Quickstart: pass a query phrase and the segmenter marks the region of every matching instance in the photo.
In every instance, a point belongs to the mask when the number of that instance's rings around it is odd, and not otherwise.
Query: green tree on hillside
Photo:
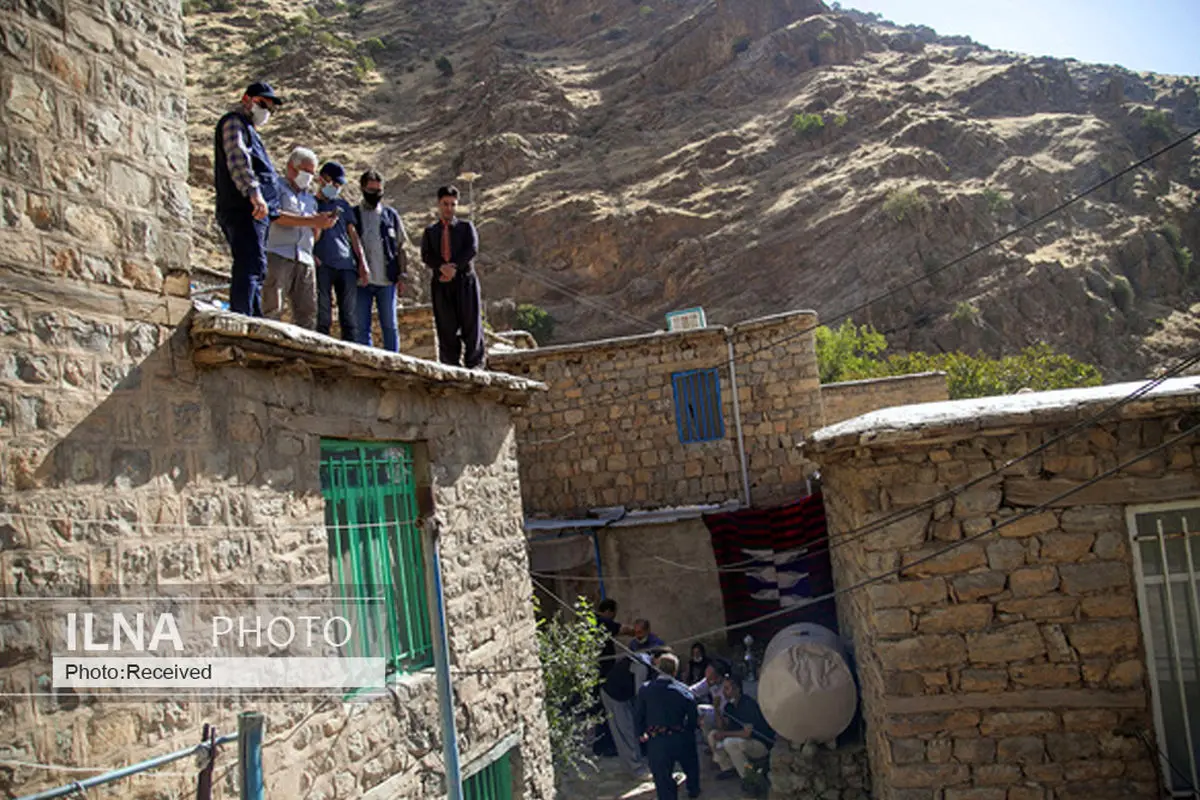
[[[1025,387],[1037,391],[1099,385],[1103,379],[1097,367],[1055,351],[1043,342],[1026,348],[1015,354],[992,358],[981,353],[973,355],[961,352],[934,354],[918,352],[881,357],[887,346],[885,337],[869,326],[857,326],[850,320],[836,328],[818,327],[815,334],[819,369],[822,383],[903,375],[931,371],[946,372],[950,398],[955,399],[1011,394]]]

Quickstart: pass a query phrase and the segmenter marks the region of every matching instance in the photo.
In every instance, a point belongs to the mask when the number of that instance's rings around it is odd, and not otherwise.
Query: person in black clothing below
[[[478,250],[478,235],[472,223],[455,217],[459,193],[454,186],[443,186],[437,190],[439,221],[427,227],[422,238],[421,252],[423,261],[434,273],[431,292],[440,361],[445,364],[464,367],[472,369],[483,367],[486,355],[481,314],[481,298],[479,284],[472,265]]]
[[[743,693],[742,680],[733,674],[724,677],[724,693],[727,699],[724,709],[718,713],[719,728],[711,732],[708,739],[715,761],[723,769],[717,776],[718,781],[745,775],[750,760],[759,759],[767,755],[775,740],[775,733],[766,721],[756,700]]]
[[[630,633],[631,629],[614,620],[618,607],[613,599],[604,599],[596,607],[596,622],[605,632],[607,637],[599,659],[599,674],[601,682],[597,687],[594,704],[590,712],[604,717],[603,705],[600,700],[599,691],[616,660],[615,637]],[[607,757],[617,756],[618,752],[606,718],[597,724],[593,746],[593,752],[597,755]]]
[[[238,105],[221,117],[216,126],[214,138],[214,161],[215,217],[230,247],[232,258],[231,281],[229,304],[232,311],[249,316],[262,317],[262,287],[267,271],[266,241],[271,218],[279,215],[279,199],[277,191],[277,174],[257,130],[265,124],[273,111],[284,103],[267,82],[256,82],[248,86]]]
[[[686,672],[683,682],[690,686],[698,683],[705,678],[706,673],[706,669],[709,663],[705,646],[698,642],[693,644],[691,651],[691,658],[687,666]]]
[[[638,733],[647,746],[647,756],[659,800],[675,800],[678,796],[678,789],[673,774],[674,765],[678,762],[685,772],[687,792],[690,799],[700,795],[699,761],[695,736],[698,717],[696,702],[687,688],[674,679],[679,667],[678,657],[671,653],[665,653],[657,659],[658,674],[640,690],[636,701],[635,720]]]

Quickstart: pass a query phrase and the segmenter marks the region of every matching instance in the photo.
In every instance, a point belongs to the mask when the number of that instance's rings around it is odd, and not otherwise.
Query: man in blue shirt
[[[635,620],[633,624],[633,638],[630,643],[629,649],[634,652],[651,648],[664,647],[665,643],[662,639],[651,631],[651,626],[649,620],[641,618]]]
[[[317,202],[311,190],[317,167],[317,157],[311,150],[297,146],[289,157],[286,168],[286,178],[281,176],[277,183],[280,213],[272,218],[267,241],[267,272],[263,288],[262,311],[265,317],[279,319],[285,296],[291,305],[292,321],[297,325],[310,329],[314,328],[316,311],[316,289],[313,253],[314,237],[334,223],[334,216],[317,214]]]
[[[478,235],[472,223],[455,217],[459,193],[454,186],[442,186],[437,193],[440,220],[425,229],[421,247],[422,261],[434,272],[431,294],[438,340],[439,360],[446,364],[465,367],[471,369],[483,367],[486,355],[483,331],[480,287],[473,267],[478,248]]]
[[[356,312],[357,287],[368,282],[367,266],[358,233],[354,226],[354,209],[339,195],[346,182],[345,170],[339,163],[330,161],[322,166],[319,175],[318,212],[337,215],[336,221],[319,238],[313,247],[317,269],[317,332],[329,335],[332,323],[332,297],[336,292],[341,339],[356,343],[358,335]]]
[[[694,798],[700,795],[699,762],[695,734],[697,723],[697,705],[689,690],[675,679],[678,668],[678,657],[671,653],[659,656],[656,664],[657,676],[640,689],[636,700],[635,722],[638,735],[647,745],[647,755],[659,800],[674,800],[679,796],[673,773],[674,766],[678,761],[685,773],[688,796]]]

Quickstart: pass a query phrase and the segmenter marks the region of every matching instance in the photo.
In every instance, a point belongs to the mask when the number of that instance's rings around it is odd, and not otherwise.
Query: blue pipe
[[[435,530],[432,535],[431,558],[435,613],[433,621],[434,656],[438,690],[438,697],[442,720],[442,730],[448,800],[463,800],[463,786],[454,712],[454,702],[450,671],[445,605],[440,556],[440,537]]]
[[[238,740],[240,799],[245,800],[264,800],[264,783],[262,759],[262,751],[265,720],[261,712],[242,712],[238,719]]]

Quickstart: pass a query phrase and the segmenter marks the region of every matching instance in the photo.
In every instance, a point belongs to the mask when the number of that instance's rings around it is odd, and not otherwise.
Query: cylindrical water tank
[[[810,623],[802,623],[783,629],[768,644],[758,685],[758,702],[767,721],[777,733],[794,743],[834,741],[851,723],[857,706],[857,692],[841,638],[829,629]]]

